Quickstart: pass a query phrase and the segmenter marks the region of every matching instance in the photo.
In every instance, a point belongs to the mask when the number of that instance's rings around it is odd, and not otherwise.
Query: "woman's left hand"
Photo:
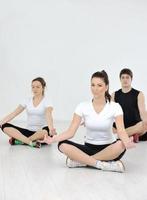
[[[133,141],[133,137],[130,137],[128,141],[124,144],[126,149],[128,149],[136,147],[135,143]]]

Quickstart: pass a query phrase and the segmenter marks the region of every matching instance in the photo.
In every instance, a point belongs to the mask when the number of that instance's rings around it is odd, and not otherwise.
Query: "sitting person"
[[[145,105],[145,100],[143,92],[137,90],[133,88],[132,88],[131,84],[132,82],[133,74],[131,70],[127,68],[125,68],[121,70],[120,75],[121,89],[120,89],[112,94],[112,100],[120,104],[123,110],[124,114],[124,123],[128,136],[134,136],[134,141],[137,142],[138,142],[138,140],[142,141],[146,141],[147,139],[147,132],[146,134],[147,128],[147,115]],[[117,132],[115,125],[114,126],[114,132]]]
[[[69,127],[66,131],[59,135],[55,135],[52,137],[46,135],[43,141],[49,144],[55,142],[59,142],[58,146],[59,150],[67,156],[67,160],[66,163],[68,167],[92,166],[98,169],[109,171],[124,172],[125,168],[121,160],[120,160],[124,154],[126,150],[135,146],[132,140],[134,138],[129,138],[125,130],[123,120],[123,112],[119,104],[111,101],[111,97],[108,90],[109,88],[109,82],[107,74],[104,70],[93,74],[91,78],[91,89],[93,96],[92,100],[85,102],[79,104],[76,109],[71,123]],[[87,130],[84,144],[80,144],[67,140],[72,138],[75,134],[77,130],[81,123],[82,119],[84,119],[84,123]],[[115,120],[117,128],[117,133],[119,136],[120,140],[116,140],[112,130],[113,122]]]
[[[43,78],[39,77],[32,80],[32,87],[33,97],[26,100],[17,107],[13,112],[8,115],[2,120],[0,121],[0,125],[3,132],[7,134],[10,138],[9,142],[11,145],[16,144],[27,144],[33,147],[40,147],[40,143],[35,141],[42,139],[43,139],[45,134],[49,134],[50,136],[56,134],[55,127],[54,129],[52,115],[53,107],[52,105],[44,95],[45,91],[46,83]],[[26,108],[27,118],[27,128],[25,128],[19,127],[9,123],[8,122],[13,119],[18,115],[25,110]]]

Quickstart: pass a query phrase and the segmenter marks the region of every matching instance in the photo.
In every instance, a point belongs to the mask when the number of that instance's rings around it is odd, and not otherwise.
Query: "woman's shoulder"
[[[32,97],[26,97],[28,98],[23,98],[25,99],[21,100],[20,105],[24,107],[28,106],[28,104],[32,101]]]
[[[79,116],[83,116],[85,112],[88,112],[86,111],[90,109],[90,102],[89,101],[85,101],[80,103],[79,103],[76,108],[75,111],[75,113],[79,115]]]

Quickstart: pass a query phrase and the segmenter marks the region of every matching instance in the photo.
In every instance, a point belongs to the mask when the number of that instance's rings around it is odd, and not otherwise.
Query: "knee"
[[[115,149],[117,149],[117,151],[123,152],[125,149],[125,147],[122,141],[120,140],[119,140],[116,142]]]
[[[4,126],[3,131],[5,134],[9,133],[10,127],[5,127]]]
[[[67,144],[65,143],[59,143],[58,145],[58,149],[62,152],[64,153],[65,152],[67,148]]]
[[[9,124],[8,123],[4,123],[1,128],[4,133],[8,131],[7,130],[9,129]]]
[[[64,151],[66,151],[67,144],[63,143],[59,145],[59,150],[64,153]]]

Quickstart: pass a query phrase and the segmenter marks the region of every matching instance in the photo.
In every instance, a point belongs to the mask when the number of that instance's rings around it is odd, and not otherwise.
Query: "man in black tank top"
[[[147,139],[147,135],[146,130],[147,132],[147,118],[145,106],[145,101],[144,96],[142,92],[135,89],[131,87],[131,86],[133,75],[132,71],[130,69],[124,68],[126,69],[122,69],[120,73],[120,79],[122,88],[112,94],[112,100],[119,103],[121,106],[123,110],[124,114],[124,124],[127,132],[129,136],[134,135],[136,136],[136,133],[139,137],[139,140],[146,141]],[[114,123],[114,131],[114,132],[118,130],[115,129],[116,128]]]

